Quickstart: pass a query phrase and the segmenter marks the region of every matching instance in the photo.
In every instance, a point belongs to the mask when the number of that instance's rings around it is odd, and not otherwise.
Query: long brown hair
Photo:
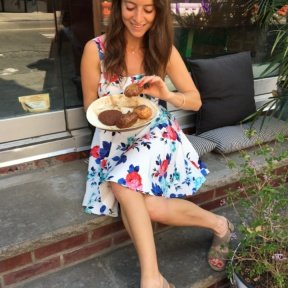
[[[143,62],[144,70],[146,75],[157,75],[164,77],[171,52],[173,43],[173,32],[170,5],[170,0],[153,0],[156,11],[156,15],[152,26],[149,31],[148,30],[144,36],[144,55]],[[121,5],[122,0],[112,0],[112,5],[111,10],[110,21],[107,29],[105,43],[105,49],[104,64],[106,75],[111,78],[114,75],[124,76],[127,72],[127,69],[125,61],[126,41],[124,35],[125,26],[122,20]]]

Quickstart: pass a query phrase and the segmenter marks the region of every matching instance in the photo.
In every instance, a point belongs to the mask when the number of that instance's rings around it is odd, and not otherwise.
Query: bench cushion
[[[205,154],[212,151],[214,149],[215,149],[217,144],[216,143],[211,141],[204,138],[199,137],[194,135],[186,135],[189,140],[192,144],[199,156],[200,157]]]
[[[277,119],[273,117],[267,117],[263,123],[263,116],[258,118],[255,122],[251,128],[250,123],[246,123],[241,125],[228,126],[211,130],[203,133],[198,136],[204,138],[204,139],[212,141],[216,143],[216,147],[213,151],[224,154],[229,153],[250,147],[254,146],[257,142],[261,141],[262,143],[269,142],[275,140],[276,136],[281,133],[286,136],[288,135],[288,125],[285,121]],[[250,128],[257,133],[253,136],[248,138],[247,132]]]
[[[207,59],[187,60],[190,64],[191,73],[194,81],[200,93],[202,101],[202,106],[196,117],[196,136],[209,130],[225,126],[238,124],[248,116],[256,111],[256,107],[254,97],[254,84],[250,52],[239,53],[212,58]]]

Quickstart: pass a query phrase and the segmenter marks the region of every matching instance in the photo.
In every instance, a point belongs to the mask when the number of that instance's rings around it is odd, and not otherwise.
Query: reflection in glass
[[[59,51],[60,55],[63,80],[65,103],[65,108],[72,108],[82,106],[83,101],[82,98],[82,94],[80,74],[80,63],[84,47],[87,41],[93,38],[93,18],[92,1],[66,0],[57,1],[57,7],[55,7],[55,14],[57,25],[57,30],[59,42]]]
[[[46,1],[27,1],[26,6],[21,5],[17,6],[17,1],[9,1],[5,0],[5,13],[0,13],[0,84],[1,96],[0,119],[27,115],[34,112],[27,112],[23,107],[19,101],[19,97],[26,96],[48,94],[50,103],[49,111],[54,111],[63,109],[63,102],[60,71],[59,68],[59,60],[57,56],[57,44],[55,40],[55,30],[54,17],[50,7]],[[41,101],[41,95],[39,102],[35,101],[27,102],[32,107],[44,105]],[[36,112],[43,111],[38,109]],[[27,13],[23,13],[26,9]]]

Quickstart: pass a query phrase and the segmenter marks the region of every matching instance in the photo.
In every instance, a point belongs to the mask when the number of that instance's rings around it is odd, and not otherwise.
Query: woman
[[[150,124],[143,128],[126,132],[114,132],[96,129],[92,144],[88,175],[87,188],[83,203],[86,212],[101,215],[117,216],[119,203],[124,224],[135,246],[139,259],[141,270],[141,288],[172,287],[159,272],[151,220],[169,225],[206,227],[214,232],[214,240],[209,253],[209,263],[213,270],[223,270],[232,228],[232,224],[225,218],[209,212],[182,198],[195,193],[205,180],[207,170],[203,167],[195,150],[185,136],[177,123],[165,109],[159,106],[159,114]],[[107,33],[88,42],[85,47],[82,59],[81,70],[85,110],[98,97],[122,93],[127,85],[135,83],[144,88],[143,92],[152,101],[158,104],[159,100],[163,100],[183,109],[198,111],[201,106],[200,96],[180,55],[173,45],[170,5],[169,0],[113,0]],[[170,92],[163,81],[167,74],[179,92]]]

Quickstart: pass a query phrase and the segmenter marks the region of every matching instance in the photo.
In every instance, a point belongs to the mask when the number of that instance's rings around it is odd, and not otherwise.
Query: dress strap
[[[93,39],[93,40],[96,44],[98,49],[99,57],[99,58],[101,61],[104,60],[104,43],[102,41],[101,36],[99,36]]]

